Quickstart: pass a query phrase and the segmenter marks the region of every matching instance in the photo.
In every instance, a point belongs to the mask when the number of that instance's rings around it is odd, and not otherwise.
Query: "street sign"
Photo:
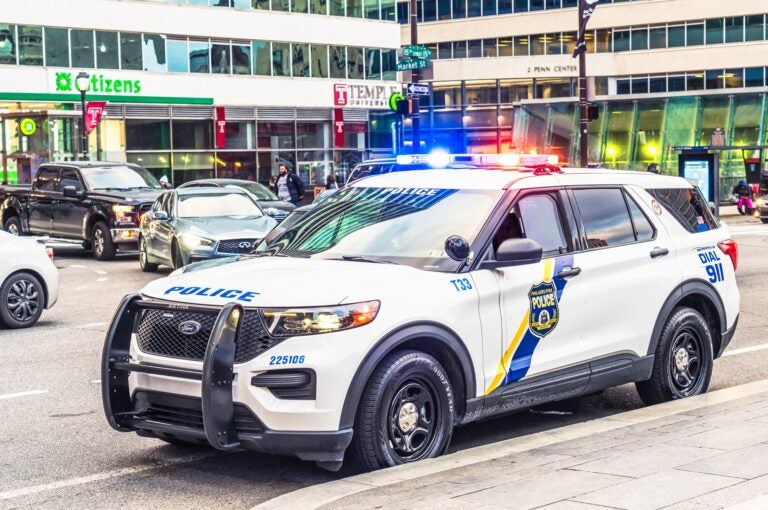
[[[410,45],[403,47],[402,52],[404,57],[414,57],[424,59],[429,59],[433,56],[431,50],[424,46],[416,45]]]
[[[429,61],[422,59],[415,58],[413,59],[406,59],[401,61],[397,63],[397,71],[407,71],[424,69],[428,67]]]
[[[409,94],[418,95],[429,95],[429,84],[413,83],[408,83],[406,89]]]

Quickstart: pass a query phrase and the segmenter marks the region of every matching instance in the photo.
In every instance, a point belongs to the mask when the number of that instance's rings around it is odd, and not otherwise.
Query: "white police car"
[[[501,170],[432,170],[392,173],[363,179],[338,193],[260,250],[260,255],[225,264],[206,264],[153,282],[121,303],[108,333],[103,356],[103,397],[107,419],[116,430],[173,441],[208,443],[221,450],[240,448],[297,456],[337,470],[346,454],[364,468],[374,469],[441,455],[449,443],[454,426],[499,413],[635,381],[643,401],[652,404],[706,392],[714,363],[733,337],[739,311],[739,294],[735,279],[738,251],[727,230],[712,217],[700,192],[683,179],[640,173],[544,167]]]

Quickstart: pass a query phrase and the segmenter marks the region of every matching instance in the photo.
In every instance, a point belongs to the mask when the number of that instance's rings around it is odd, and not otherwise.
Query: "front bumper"
[[[234,364],[236,345],[244,312],[242,307],[234,303],[226,304],[218,314],[205,353],[202,370],[169,367],[156,364],[131,361],[130,346],[134,322],[143,305],[140,296],[136,293],[123,299],[107,332],[102,359],[102,388],[103,406],[107,420],[114,429],[123,432],[134,431],[141,435],[206,443],[220,450],[230,450],[244,448],[267,453],[294,455],[302,459],[325,463],[335,468],[340,466],[344,453],[352,438],[352,429],[326,432],[271,431],[244,405],[233,401]],[[131,396],[129,377],[132,372],[193,381],[201,383],[201,398],[144,391]]]

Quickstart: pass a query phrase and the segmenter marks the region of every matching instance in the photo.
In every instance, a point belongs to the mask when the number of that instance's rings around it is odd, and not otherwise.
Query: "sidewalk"
[[[768,509],[768,379],[688,399],[650,407],[480,447],[414,464],[361,475],[300,490],[263,504],[256,508],[390,509],[513,509],[580,510],[631,509],[710,510],[726,508],[733,510]]]

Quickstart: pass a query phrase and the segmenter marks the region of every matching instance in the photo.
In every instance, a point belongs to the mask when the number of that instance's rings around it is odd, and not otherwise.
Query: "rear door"
[[[622,186],[573,188],[569,191],[584,249],[577,254],[574,266],[580,273],[570,281],[568,292],[578,313],[584,318],[584,328],[579,332],[580,342],[570,345],[572,358],[593,360],[629,352],[640,357],[647,354],[653,328],[663,303],[681,280],[681,275],[673,253],[674,249],[669,235],[663,225]]]
[[[73,187],[80,193],[85,192],[85,187],[77,169],[64,167],[60,171],[59,178],[57,203],[53,204],[52,210],[53,224],[55,235],[69,238],[83,238],[84,220],[87,212],[88,202],[84,197],[65,197],[63,193],[64,187],[69,186]]]
[[[58,199],[57,194],[57,187],[59,168],[52,166],[46,166],[40,168],[32,188],[28,196],[28,206],[29,228],[31,233],[49,235],[53,233],[53,216],[52,214],[53,202]]]

